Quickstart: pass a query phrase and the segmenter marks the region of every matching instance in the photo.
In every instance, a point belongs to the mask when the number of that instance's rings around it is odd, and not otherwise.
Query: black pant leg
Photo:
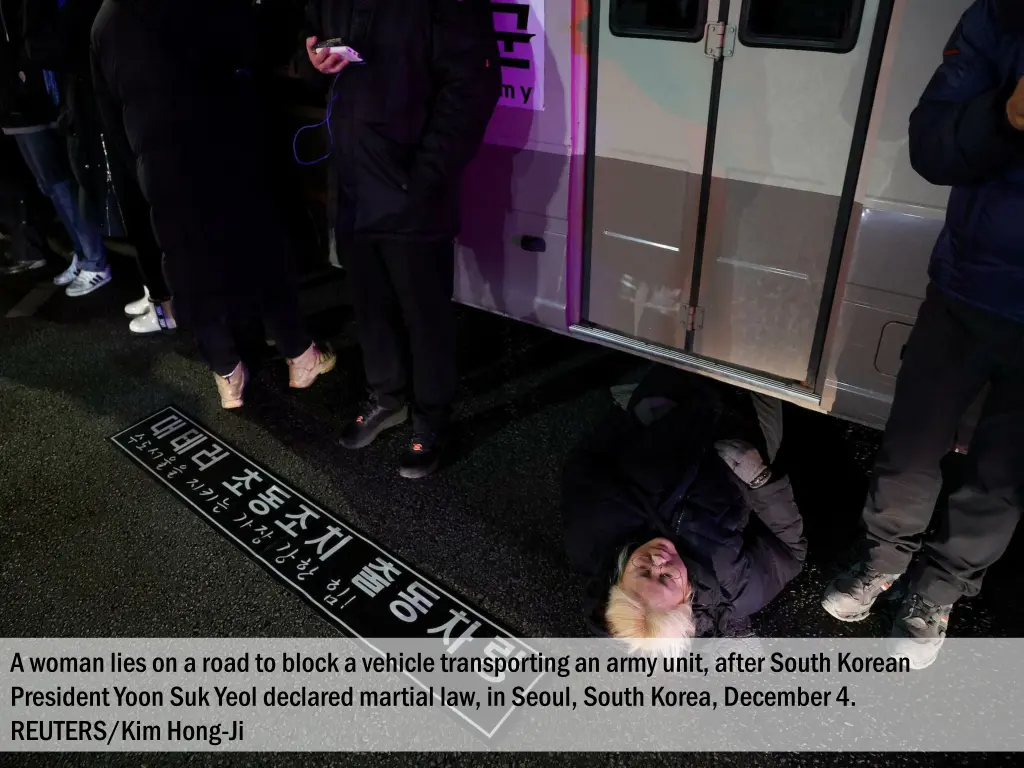
[[[990,347],[978,329],[960,318],[956,306],[931,285],[907,345],[898,379],[893,404],[875,466],[864,514],[870,564],[883,573],[903,573],[921,546],[920,538],[931,523],[942,481],[940,462],[953,447],[957,426],[964,413],[983,388],[994,369]]]
[[[382,245],[387,266],[404,319],[412,358],[415,408],[414,413],[414,427],[442,433],[447,427],[457,390],[457,341],[453,298],[454,280],[454,243],[448,241],[437,243],[418,243],[390,242]]]
[[[274,341],[278,351],[286,358],[293,359],[302,355],[312,345],[312,339],[307,331],[299,302],[298,286],[291,264],[285,261],[279,264],[280,269],[267,276],[274,278],[264,291],[260,309],[267,332]]]
[[[984,573],[1004,554],[1019,521],[1024,500],[1024,327],[1007,325],[1008,334],[996,332],[1002,363],[997,371],[968,452],[968,469],[964,484],[952,494],[945,509],[940,511],[935,532],[924,544],[921,570],[915,581],[916,589],[927,598],[939,604],[951,604],[962,596],[974,596],[980,591]]]
[[[116,153],[111,153],[111,176],[114,189],[127,235],[135,245],[140,276],[154,303],[160,303],[171,299],[171,293],[167,285],[163,270],[163,252],[153,233],[151,211],[139,188],[133,168],[125,166],[124,160]]]
[[[189,326],[194,335],[200,353],[213,372],[221,376],[226,376],[233,372],[240,361],[231,329],[226,315],[214,310],[211,306],[210,311],[190,312],[193,319]]]
[[[404,350],[405,331],[400,317],[396,293],[382,251],[385,247],[379,243],[355,243],[350,246],[348,270],[358,338],[361,348],[368,388],[383,407],[395,409],[403,407],[407,401],[407,378]]]
[[[95,56],[92,57],[93,79],[98,115],[101,120],[108,148],[112,184],[127,235],[136,246],[138,267],[143,284],[148,288],[152,300],[156,303],[167,301],[172,297],[163,272],[163,251],[154,234],[151,209],[145,198],[138,181],[136,158],[131,148],[124,126],[122,109],[111,94]]]

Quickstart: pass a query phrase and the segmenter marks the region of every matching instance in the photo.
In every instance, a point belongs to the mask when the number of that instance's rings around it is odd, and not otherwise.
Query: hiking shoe
[[[150,301],[150,295],[147,287],[143,297],[126,305],[124,309],[125,314],[130,317],[137,317],[145,315],[151,312],[152,305]]]
[[[72,261],[68,268],[54,278],[53,283],[58,286],[66,286],[73,282],[80,272],[80,267],[77,253],[72,253]]]
[[[314,343],[298,358],[287,360],[290,374],[290,387],[296,389],[305,389],[311,386],[320,375],[328,373],[334,369],[337,360],[336,356],[330,349],[322,350]]]
[[[223,377],[215,374],[215,378],[220,396],[222,407],[226,409],[233,409],[241,407],[244,402],[244,390],[247,383],[248,373],[243,363],[239,362],[233,372],[227,376]]]
[[[845,622],[857,622],[867,618],[873,605],[880,595],[890,588],[900,575],[880,573],[872,568],[864,561],[860,561],[841,574],[827,587],[822,602],[823,607],[832,617]]]
[[[65,290],[66,295],[73,298],[87,295],[109,283],[111,279],[111,271],[108,265],[104,270],[100,271],[81,270]]]
[[[420,479],[433,474],[439,469],[441,461],[442,443],[438,436],[432,432],[418,431],[413,434],[409,445],[402,457],[399,472],[401,476],[407,479]]]
[[[396,410],[381,407],[376,399],[372,398],[362,405],[358,414],[342,431],[340,441],[343,446],[351,450],[356,450],[364,448],[371,444],[379,434],[388,429],[399,426],[407,421],[409,414],[408,405]]]
[[[144,314],[134,317],[129,324],[129,330],[135,335],[146,335],[161,332],[170,333],[177,328],[173,313],[167,311],[160,305],[149,304],[148,309]]]
[[[937,605],[917,594],[911,594],[904,603],[894,622],[891,637],[893,657],[908,659],[911,669],[918,670],[929,667],[935,660],[945,640],[949,617],[953,605]]]

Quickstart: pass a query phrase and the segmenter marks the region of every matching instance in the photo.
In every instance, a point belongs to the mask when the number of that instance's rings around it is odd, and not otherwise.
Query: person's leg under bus
[[[926,667],[933,662],[944,640],[950,611],[958,598],[978,595],[986,571],[1004,554],[1020,519],[1024,492],[1024,333],[1024,328],[1002,348],[1004,362],[996,373],[967,455],[967,474],[963,485],[951,494],[946,508],[940,511],[934,531],[923,544],[920,565],[912,581],[910,594],[894,624],[893,636],[897,639],[895,653],[909,659],[914,668]]]
[[[897,381],[892,408],[876,461],[863,515],[867,554],[828,586],[822,604],[826,611],[841,621],[858,621],[866,619],[876,599],[904,573],[920,547],[920,538],[931,523],[942,482],[940,462],[953,448],[957,426],[968,408],[981,391],[995,367],[990,344],[986,344],[979,327],[962,319],[962,308],[939,293],[935,286],[930,286],[907,345]]]
[[[405,322],[412,356],[414,391],[414,434],[399,471],[403,477],[413,479],[430,475],[439,468],[450,425],[451,412],[457,391],[457,343],[455,309],[452,301],[454,285],[454,242],[446,241],[431,243],[389,243],[385,246],[385,258]]]
[[[344,429],[341,436],[342,445],[352,450],[367,447],[383,431],[403,424],[408,418],[406,365],[404,359],[403,339],[405,332],[399,312],[398,301],[385,260],[383,243],[358,242],[350,244],[347,263],[357,334],[362,353],[369,397],[353,420]]]

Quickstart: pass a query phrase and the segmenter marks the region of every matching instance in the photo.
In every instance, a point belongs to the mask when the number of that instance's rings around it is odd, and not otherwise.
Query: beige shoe
[[[337,359],[335,354],[330,349],[322,350],[314,343],[300,357],[288,360],[290,375],[290,388],[303,389],[310,387],[320,375],[328,373],[334,369]]]
[[[233,409],[241,407],[243,403],[244,390],[247,383],[248,372],[244,365],[240,362],[232,373],[225,377],[214,374],[221,400],[222,406],[225,409]]]

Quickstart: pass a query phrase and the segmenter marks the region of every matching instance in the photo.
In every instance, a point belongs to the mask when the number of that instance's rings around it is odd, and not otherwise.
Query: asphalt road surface
[[[115,258],[115,283],[76,301],[45,287],[59,267],[0,281],[0,548],[0,631],[4,636],[145,637],[332,637],[336,631],[111,446],[106,438],[170,403],[179,405],[232,444],[525,637],[585,636],[580,610],[580,583],[566,566],[559,534],[558,479],[562,460],[573,444],[613,406],[608,388],[636,374],[642,364],[632,358],[474,311],[461,311],[462,390],[459,410],[460,446],[456,460],[441,476],[419,483],[401,482],[394,469],[405,435],[389,435],[361,454],[345,452],[335,438],[360,393],[360,362],[337,285],[307,291],[305,302],[314,331],[333,342],[341,355],[338,371],[306,393],[290,394],[281,361],[259,368],[247,407],[236,414],[221,411],[211,377],[184,337],[133,338],[120,308],[141,294],[130,260]],[[757,630],[767,636],[872,635],[885,631],[879,620],[849,627],[830,620],[818,606],[821,590],[854,541],[877,433],[791,407],[787,412],[785,445],[812,549],[806,571],[757,621]],[[497,765],[638,766],[652,764],[648,755],[151,755],[0,756],[4,765],[202,766]],[[989,575],[983,595],[958,607],[951,618],[950,635],[1020,637],[1024,621],[1016,584],[1021,562],[1020,540]],[[706,766],[803,765],[931,765],[937,756],[692,754],[663,757],[665,762]],[[972,765],[1012,763],[1008,756],[943,757],[941,763]]]

